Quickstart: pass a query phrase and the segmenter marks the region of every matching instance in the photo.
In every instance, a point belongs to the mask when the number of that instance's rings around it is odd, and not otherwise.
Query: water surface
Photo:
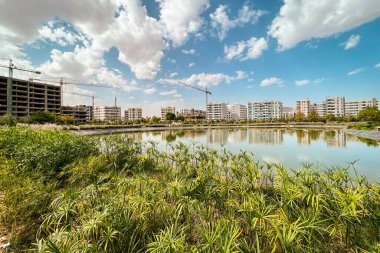
[[[137,140],[158,142],[160,148],[165,149],[168,143],[182,142],[192,145],[206,144],[218,149],[225,148],[233,152],[238,152],[241,150],[252,152],[258,160],[267,162],[282,163],[291,168],[297,168],[304,162],[316,164],[322,168],[326,166],[332,166],[347,165],[348,163],[356,161],[355,166],[358,173],[366,176],[376,181],[380,182],[380,146],[377,142],[348,135],[338,129],[287,129],[265,128],[243,128],[241,129],[212,129],[190,130],[172,130],[145,132],[128,133],[127,135]]]

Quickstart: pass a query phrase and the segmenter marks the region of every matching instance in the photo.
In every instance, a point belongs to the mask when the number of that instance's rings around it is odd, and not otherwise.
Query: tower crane
[[[66,92],[65,90],[65,93],[75,95],[83,96],[87,97],[91,97],[92,99],[92,113],[91,118],[93,123],[94,121],[94,114],[95,104],[95,100],[96,96],[92,95],[83,94],[79,93],[71,92]],[[62,110],[61,113],[62,115]],[[61,107],[62,109],[62,106]]]
[[[25,72],[28,72],[36,74],[41,74],[41,72],[39,71],[32,70],[20,68],[16,67],[13,63],[13,60],[9,58],[0,58],[3,59],[9,60],[9,64],[8,66],[4,65],[0,65],[0,67],[7,68],[8,68],[9,73],[7,81],[7,113],[11,115],[12,115],[13,89],[13,70],[17,70]]]

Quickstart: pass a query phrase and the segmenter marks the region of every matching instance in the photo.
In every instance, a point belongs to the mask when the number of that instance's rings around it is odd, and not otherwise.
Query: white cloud
[[[310,83],[310,81],[305,79],[306,80],[296,80],[295,83],[297,86],[302,86],[306,85]]]
[[[348,76],[350,76],[358,74],[366,70],[366,68],[358,68],[354,69],[347,73]]]
[[[264,39],[266,38],[259,38],[251,37],[250,39],[246,41],[242,41],[238,42],[234,45],[228,46],[224,46],[224,48],[225,58],[229,60],[237,59],[238,60],[243,61],[251,59],[255,59],[259,58],[262,54],[264,50],[268,49],[268,45],[266,40]]]
[[[376,68],[380,68],[380,62],[378,63],[374,66]]]
[[[176,72],[174,72],[170,74],[170,78],[173,78],[177,76],[179,74]]]
[[[314,80],[313,83],[318,84],[319,84],[326,80],[325,78],[318,78]]]
[[[234,80],[238,80],[246,77],[244,72],[242,71],[236,71],[236,76],[230,76],[222,73],[218,73],[210,74],[206,73],[194,74],[187,78],[179,79],[160,79],[156,82],[163,84],[181,85],[182,84],[188,85],[205,87],[208,86],[216,86],[222,83],[227,83],[227,84]]]
[[[193,67],[195,64],[196,63],[191,63],[187,66],[189,67]]]
[[[146,94],[151,95],[156,93],[157,91],[158,90],[154,87],[150,87],[145,89],[142,91]]]
[[[176,60],[172,58],[169,58],[166,60],[170,63],[175,64],[177,61]]]
[[[348,40],[344,43],[343,43],[345,51],[346,50],[351,49],[351,48],[355,48],[359,43],[361,38],[360,35],[351,35]]]
[[[197,33],[201,27],[203,23],[203,19],[200,15],[209,7],[209,0],[157,0],[159,3],[161,8],[160,13],[160,20],[165,30],[165,36],[172,41],[174,46],[178,46],[184,43],[188,38],[190,34]]]
[[[220,5],[215,11],[214,13],[210,14],[211,23],[212,27],[216,29],[218,34],[219,39],[222,40],[226,37],[228,31],[238,26],[241,26],[247,23],[253,23],[251,24],[257,23],[260,17],[267,13],[261,10],[255,10],[251,9],[248,5],[244,5],[239,11],[239,16],[234,19],[230,19],[227,13],[228,9],[226,5]]]
[[[197,52],[193,49],[191,49],[187,50],[183,49],[182,52],[182,53],[186,54],[193,55]]]
[[[172,90],[160,92],[159,95],[164,96],[172,96],[176,98],[180,98],[182,95],[178,93],[179,92],[175,89],[172,89]]]
[[[265,79],[261,81],[260,86],[262,87],[266,87],[271,86],[277,84],[277,85],[281,85],[283,84],[283,80],[279,78],[275,77],[272,77]]]
[[[81,39],[80,36],[68,31],[63,27],[53,28],[53,27],[49,25],[45,25],[38,30],[40,37],[44,40],[49,40],[58,44],[61,46],[74,45],[77,41]]]
[[[283,50],[291,48],[295,46],[300,42],[309,40],[315,38],[325,38],[338,33],[344,32],[373,20],[380,16],[380,1],[366,0],[344,0],[326,1],[304,0],[285,0],[278,16],[273,21],[269,29],[268,34],[277,40],[279,45],[279,49]]]
[[[160,111],[161,107],[165,107],[170,106],[178,108],[183,108],[187,105],[185,99],[181,98],[176,98],[178,99],[173,99],[157,101],[156,102],[148,101],[146,103],[138,104],[137,106],[142,108],[144,116],[156,116],[160,117]]]
[[[236,79],[239,80],[247,78],[248,76],[246,72],[238,70],[237,72],[236,70]]]

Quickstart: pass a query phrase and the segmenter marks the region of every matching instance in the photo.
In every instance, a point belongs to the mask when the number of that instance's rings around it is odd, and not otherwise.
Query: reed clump
[[[0,199],[0,226],[5,228],[11,240],[11,251],[29,250],[33,252],[378,252],[380,248],[380,189],[379,185],[355,174],[353,166],[319,169],[308,163],[293,171],[279,164],[267,164],[258,162],[252,154],[244,152],[234,154],[227,151],[217,151],[205,146],[170,145],[165,150],[159,149],[155,143],[141,143],[133,141],[124,136],[98,137],[84,137],[61,131],[41,131],[24,128],[0,128],[0,192],[4,197]]]

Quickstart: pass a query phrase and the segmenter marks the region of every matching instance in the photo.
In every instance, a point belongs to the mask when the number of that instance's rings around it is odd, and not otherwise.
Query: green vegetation
[[[187,146],[183,144],[176,144],[161,152],[154,143],[137,143],[123,136],[89,138],[62,131],[41,131],[15,127],[0,129],[0,216],[0,239],[4,235],[11,238],[11,251],[29,250],[33,252],[380,252],[380,186],[354,174],[354,166],[323,169],[307,164],[296,170],[287,170],[281,165],[257,163],[252,154],[242,152],[236,155],[226,151],[218,152],[205,146]]]

